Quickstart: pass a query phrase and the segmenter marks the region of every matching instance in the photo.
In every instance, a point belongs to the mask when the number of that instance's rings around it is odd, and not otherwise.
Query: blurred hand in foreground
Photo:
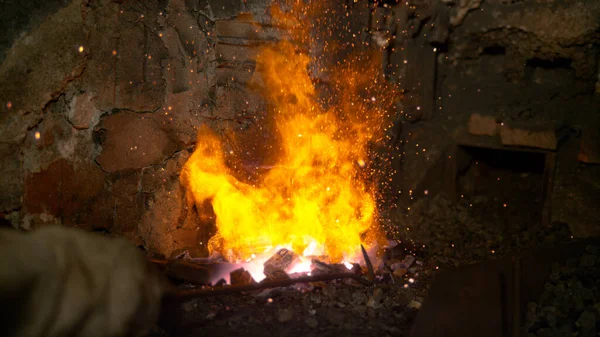
[[[56,226],[25,233],[12,230],[0,230],[0,315],[4,322],[0,328],[0,335],[5,336],[47,337],[70,336],[92,337],[99,336],[141,336],[155,323],[159,313],[162,290],[161,279],[151,268],[139,250],[124,238],[109,238],[93,233]]]

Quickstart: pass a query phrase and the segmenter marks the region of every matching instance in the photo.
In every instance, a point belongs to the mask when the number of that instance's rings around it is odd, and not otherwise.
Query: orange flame
[[[375,191],[365,178],[371,175],[369,165],[369,143],[382,139],[387,113],[386,108],[391,105],[392,90],[383,77],[379,62],[370,55],[363,55],[340,62],[332,71],[330,86],[332,99],[323,102],[317,98],[315,86],[308,71],[311,58],[301,50],[297,42],[305,42],[308,33],[304,29],[302,35],[295,31],[296,41],[285,40],[270,46],[263,47],[257,58],[256,71],[265,85],[259,90],[271,107],[269,112],[277,134],[278,156],[276,164],[255,183],[245,182],[236,177],[232,168],[227,163],[221,141],[218,136],[207,127],[202,127],[199,133],[196,148],[182,171],[182,181],[198,204],[210,199],[216,218],[217,234],[209,240],[209,250],[222,252],[230,261],[245,260],[269,247],[286,246],[300,255],[326,255],[335,263],[360,254],[360,245],[371,246],[383,237],[377,225]],[[294,26],[290,15],[274,10],[274,16],[286,27]]]

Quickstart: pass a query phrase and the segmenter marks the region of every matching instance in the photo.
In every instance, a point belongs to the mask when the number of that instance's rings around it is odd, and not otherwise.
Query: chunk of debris
[[[294,314],[293,309],[289,308],[279,311],[277,317],[278,321],[282,323],[285,322],[290,321],[293,317]]]
[[[316,275],[317,274],[327,273],[330,274],[334,273],[347,272],[348,268],[343,264],[332,264],[326,263],[316,259],[312,259],[312,265],[313,269],[312,273]]]
[[[410,302],[408,306],[409,308],[419,310],[421,308],[422,304],[422,303],[418,301],[414,301],[414,300]]]
[[[285,271],[279,270],[274,270],[264,279],[267,281],[283,280],[290,279],[290,277]]]
[[[367,301],[366,304],[367,307],[375,309],[380,307],[380,303],[376,300],[375,299],[375,298],[371,296]]]
[[[400,268],[393,271],[394,278],[395,277],[400,278],[407,274],[408,270],[406,269],[402,269]]]
[[[315,318],[311,317],[310,317],[306,319],[305,322],[310,328],[316,328],[318,326],[318,322]]]
[[[360,291],[357,291],[352,294],[352,298],[354,303],[359,305],[364,303],[367,301],[367,297],[364,293]]]
[[[284,248],[281,249],[264,263],[264,273],[267,277],[271,277],[275,273],[278,271],[284,271],[294,263],[299,258],[294,252]]]
[[[235,270],[230,273],[230,281],[231,285],[247,285],[256,283],[254,279],[252,277],[250,273],[243,268],[240,268]]]
[[[389,267],[394,271],[401,269],[407,270],[411,267],[415,260],[415,257],[409,254],[405,256],[403,260],[400,262],[394,263]]]
[[[378,302],[382,300],[384,298],[384,294],[382,289],[380,288],[376,288],[373,292],[373,299]]]

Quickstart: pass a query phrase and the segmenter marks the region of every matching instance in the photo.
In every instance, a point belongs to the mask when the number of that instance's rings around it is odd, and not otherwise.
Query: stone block
[[[105,187],[100,194],[96,197],[87,214],[82,218],[82,222],[88,224],[90,228],[98,230],[101,229],[108,231],[113,234],[123,235],[131,238],[136,236],[131,233],[137,233],[137,227],[141,217],[145,210],[144,203],[144,195],[141,189],[141,171],[129,171],[127,172],[117,173],[108,175],[106,179]]]
[[[61,219],[64,224],[71,225],[79,225],[91,207],[96,196],[100,194],[104,187],[104,175],[98,167],[92,164],[83,164],[75,166],[64,159],[59,159],[40,172],[27,174],[25,177],[23,207],[26,214],[46,214]]]
[[[93,95],[86,93],[73,97],[73,98],[70,104],[70,108],[68,112],[68,118],[72,125],[77,129],[85,129],[89,128],[91,123],[95,116],[98,116],[101,112],[96,108],[92,99]]]
[[[238,87],[244,87],[254,79],[255,73],[253,67],[241,68],[217,68],[215,75],[215,81],[217,85],[225,87],[229,86]]]
[[[103,118],[96,129],[104,139],[101,144],[102,150],[96,160],[105,172],[116,172],[131,169],[137,169],[160,163],[167,157],[176,151],[176,147],[174,143],[160,127],[159,123],[154,120],[152,114],[140,114],[129,112],[120,112]]]
[[[179,149],[191,146],[196,138],[198,127],[202,124],[205,115],[208,115],[208,90],[204,84],[198,84],[196,87],[184,92],[173,94],[168,94],[165,104],[158,114],[153,114],[153,118],[164,132],[176,143],[176,147]]]
[[[247,45],[264,41],[275,41],[281,39],[285,32],[275,27],[269,26],[264,26],[252,21],[236,19],[234,20],[220,20],[215,23],[215,30],[217,37],[220,42],[225,42],[235,44]]]
[[[498,124],[495,118],[491,116],[483,116],[479,114],[471,114],[468,124],[468,132],[473,135],[482,136],[493,136],[497,135],[498,131]]]
[[[119,108],[125,108],[136,111],[153,111],[160,107],[164,98],[165,86],[161,66],[161,60],[167,57],[167,51],[157,33],[149,32],[142,24],[135,22],[120,23],[121,34],[115,73],[116,74],[115,105]]]
[[[232,45],[219,43],[216,47],[216,55],[217,59],[221,65],[235,65],[247,63],[254,63],[259,51],[259,48],[255,46],[250,46]]]
[[[191,223],[183,227],[185,217],[187,213],[183,196],[183,192],[179,185],[179,181],[171,181],[165,183],[162,188],[155,190],[151,193],[147,194],[145,202],[146,210],[139,221],[138,232],[148,250],[167,256],[171,256],[171,253],[177,249],[189,246],[198,246],[198,241],[195,236],[198,232],[196,228],[197,224]]]
[[[191,153],[186,150],[182,150],[174,155],[166,161],[166,163],[160,167],[150,167],[143,170],[142,174],[141,191],[145,193],[152,193],[163,188],[163,186],[179,181],[179,175],[188,158],[190,157]]]
[[[264,111],[266,103],[262,97],[258,93],[253,90],[227,87],[218,87],[216,91],[216,105],[215,109],[219,116],[223,118],[237,119],[241,121],[245,116],[250,117],[255,117],[257,113]]]
[[[213,1],[209,2],[213,21],[218,20],[231,18],[238,15],[244,11],[244,6],[242,0],[223,0],[219,1]]]
[[[273,0],[243,0],[245,5],[245,9],[247,13],[251,16],[253,21],[258,22],[262,24],[270,24],[272,21],[270,10],[271,5],[273,4]],[[243,14],[239,16],[243,16]]]
[[[522,129],[518,129],[505,126],[505,127],[500,128],[500,137],[502,145],[513,146],[519,146],[555,150],[557,146],[557,139],[554,130],[544,131],[534,131]]]
[[[240,268],[235,270],[230,273],[230,284],[233,285],[247,285],[251,284],[256,283],[252,277],[250,273],[243,268]]]
[[[88,29],[89,39],[87,43],[89,52],[89,58],[85,72],[78,82],[86,91],[94,94],[97,107],[105,111],[117,108],[139,111],[153,111],[160,107],[164,98],[166,82],[163,78],[161,61],[168,56],[167,50],[158,35],[156,20],[156,14],[162,10],[153,1],[144,2],[145,8],[137,8],[135,2],[120,6],[112,2],[106,1],[101,6],[93,7],[86,12],[86,25]],[[149,11],[148,7],[157,7]]]
[[[140,185],[141,173],[135,170],[133,173],[122,175],[117,174],[116,180],[112,184],[111,189],[112,223],[111,232],[116,233],[135,232],[140,219],[144,211],[144,196],[141,192]]]

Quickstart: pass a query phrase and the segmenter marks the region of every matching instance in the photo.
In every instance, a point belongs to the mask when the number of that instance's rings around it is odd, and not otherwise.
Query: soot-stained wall
[[[0,37],[0,187],[0,216],[4,222],[26,230],[50,224],[60,224],[125,236],[148,250],[166,255],[186,247],[202,247],[209,234],[187,203],[177,175],[193,149],[197,130],[205,123],[218,132],[233,127],[244,137],[264,112],[265,102],[244,87],[253,72],[257,45],[279,39],[280,32],[270,24],[268,0],[158,0],[146,1],[76,0],[48,2],[30,7],[20,3],[1,4],[12,10],[1,10],[6,27]],[[352,18],[347,36],[380,48],[389,78],[405,90],[396,110],[398,121],[396,149],[390,152],[397,173],[388,192],[397,197],[390,200],[404,207],[411,202],[408,191],[445,189],[429,177],[456,142],[454,137],[474,113],[513,123],[565,131],[567,136],[560,145],[555,189],[556,219],[579,227],[581,235],[591,234],[600,214],[595,198],[599,191],[597,166],[577,162],[582,136],[593,150],[598,139],[589,135],[598,130],[598,63],[600,27],[600,5],[597,1],[529,0],[423,0],[402,2],[345,1],[336,4]]]

